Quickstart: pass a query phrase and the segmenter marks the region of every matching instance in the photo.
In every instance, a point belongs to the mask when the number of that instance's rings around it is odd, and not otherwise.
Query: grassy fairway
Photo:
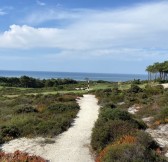
[[[112,88],[114,86],[110,83],[99,83],[91,85],[91,89],[95,90],[102,89]]]
[[[10,87],[6,87],[0,86],[0,95],[10,98],[14,98],[21,95],[39,95],[37,94],[48,95],[52,94],[54,95],[59,93],[60,94],[74,93],[78,94],[82,94],[87,93],[87,90],[75,90],[75,88],[80,87],[86,87],[86,85],[77,84],[75,85],[69,85],[63,86],[63,88],[62,89],[52,88],[26,88]],[[131,87],[131,83],[130,82],[114,83],[104,82],[106,83],[99,83],[93,82],[91,83],[90,84],[90,90],[98,90],[118,88],[121,90],[125,90],[130,88]],[[139,86],[142,88],[144,88],[146,84],[140,84]]]

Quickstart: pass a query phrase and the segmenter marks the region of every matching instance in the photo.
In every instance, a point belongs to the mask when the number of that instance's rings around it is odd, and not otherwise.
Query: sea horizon
[[[23,70],[0,70],[0,77],[20,77],[25,75],[31,77],[41,79],[46,79],[57,78],[55,79],[61,78],[59,79],[64,79],[68,78],[80,81],[84,80],[87,78],[89,78],[89,80],[94,80],[94,81],[98,80],[111,81],[127,81],[137,79],[143,80],[147,80],[147,74],[130,74],[112,73],[107,73],[89,72],[64,72],[46,71],[39,71],[29,70],[31,71]]]

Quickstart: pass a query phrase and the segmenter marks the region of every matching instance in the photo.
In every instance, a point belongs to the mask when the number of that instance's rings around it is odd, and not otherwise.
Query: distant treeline
[[[164,80],[168,80],[168,61],[165,61],[160,63],[158,62],[154,63],[153,65],[149,65],[146,69],[146,70],[148,73],[148,80],[158,79],[162,81]]]
[[[21,76],[20,78],[14,77],[0,77],[0,85],[3,86],[17,87],[34,88],[52,87],[57,87],[55,86],[70,84],[74,84],[78,83],[77,81],[70,79],[46,79],[48,80],[44,79],[42,80],[26,76]]]

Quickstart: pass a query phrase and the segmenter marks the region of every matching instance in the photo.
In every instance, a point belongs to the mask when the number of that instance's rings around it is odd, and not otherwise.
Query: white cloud
[[[61,13],[56,10],[51,10],[47,15],[46,12],[33,15],[30,16],[29,22],[39,21],[39,23],[51,20],[55,21],[59,19],[61,20],[65,19],[70,20],[69,24],[60,29],[56,28],[36,28],[25,25],[24,26],[12,25],[8,31],[0,34],[0,48],[17,48],[21,49],[28,48],[26,49],[35,48],[56,48],[60,50],[60,55],[65,56],[69,55],[72,57],[85,57],[89,58],[90,56],[103,57],[109,57],[127,59],[131,58],[135,59],[139,59],[162,56],[163,54],[165,57],[168,47],[168,27],[168,2],[162,2],[158,3],[141,5],[130,8],[117,10],[105,10],[101,11],[97,10],[61,10]]]
[[[37,2],[36,0],[37,4],[41,6],[45,6],[47,4],[41,1],[37,0]]]
[[[5,10],[0,9],[0,16],[6,15],[8,13],[4,11]]]
[[[68,22],[74,20],[72,21],[82,19],[80,18],[87,15],[92,11],[88,10],[70,10],[64,9],[64,10],[58,7],[54,9],[52,8],[48,8],[41,10],[33,12],[27,16],[22,20],[22,23],[25,23],[31,25],[40,25],[38,24],[44,23],[48,21],[63,21],[67,20]]]

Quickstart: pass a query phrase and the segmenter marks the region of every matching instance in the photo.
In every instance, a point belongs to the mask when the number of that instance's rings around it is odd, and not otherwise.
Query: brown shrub
[[[30,156],[26,153],[20,152],[21,151],[16,151],[13,153],[7,153],[7,154],[3,152],[0,152],[0,161],[5,162],[48,162],[42,158],[38,156]]]

